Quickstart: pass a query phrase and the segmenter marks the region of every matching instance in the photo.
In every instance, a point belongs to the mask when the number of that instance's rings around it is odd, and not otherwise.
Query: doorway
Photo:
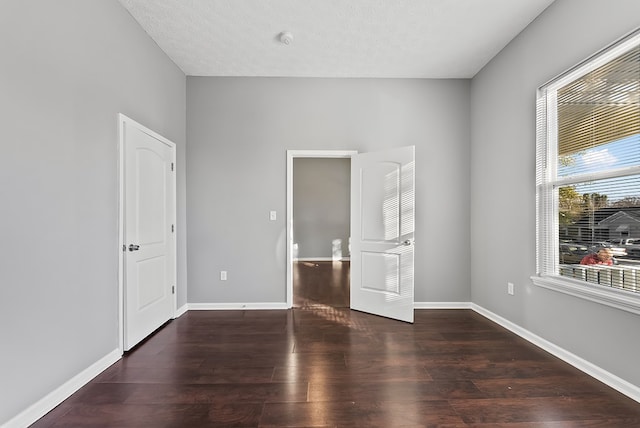
[[[288,244],[287,265],[287,302],[289,307],[350,307],[350,262],[349,258],[350,214],[350,158],[356,151],[287,151],[287,239]]]
[[[298,258],[299,249],[294,241],[293,190],[294,158],[350,158],[350,239],[349,252],[350,264],[349,273],[350,309],[356,310],[412,323],[414,318],[414,247],[415,225],[414,219],[415,205],[415,146],[406,146],[373,152],[359,153],[352,151],[287,151],[287,204],[286,247],[287,255],[286,278],[287,283],[286,294],[288,308],[293,307],[293,260]]]

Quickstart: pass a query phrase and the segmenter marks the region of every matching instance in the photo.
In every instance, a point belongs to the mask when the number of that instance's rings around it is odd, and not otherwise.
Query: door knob
[[[413,243],[413,241],[408,239],[409,240],[406,240],[402,243],[406,246],[411,246]]]
[[[139,250],[139,245],[130,244],[128,248],[130,252],[131,251],[135,251]]]

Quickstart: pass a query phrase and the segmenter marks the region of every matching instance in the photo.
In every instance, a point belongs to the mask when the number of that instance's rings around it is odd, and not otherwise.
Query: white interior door
[[[415,200],[414,189],[415,175],[414,146],[377,152],[359,154],[352,157],[351,182],[351,309],[409,322],[414,322],[414,212]]]
[[[175,148],[173,144],[131,120],[122,122],[124,142],[124,237],[123,241],[124,277],[123,283],[124,291],[124,350],[130,349],[167,321],[173,317],[175,309],[175,199],[175,180],[174,176]]]

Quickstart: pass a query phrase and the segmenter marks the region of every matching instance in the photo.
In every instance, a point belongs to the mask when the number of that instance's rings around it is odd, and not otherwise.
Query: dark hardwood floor
[[[297,261],[293,263],[293,307],[328,306],[335,308],[350,307],[350,291],[349,287],[350,269],[350,261]]]
[[[640,404],[632,400],[470,310],[416,310],[414,325],[349,310],[315,303],[291,310],[255,311],[190,311],[164,327],[32,426],[37,427],[429,427],[640,427]]]

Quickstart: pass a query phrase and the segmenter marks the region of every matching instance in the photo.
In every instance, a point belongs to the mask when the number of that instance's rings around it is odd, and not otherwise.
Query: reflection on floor
[[[293,307],[326,306],[336,308],[340,308],[349,307],[350,303],[349,278],[350,272],[350,261],[296,261],[293,265]]]
[[[290,310],[220,311],[190,311],[163,327],[31,427],[36,428],[165,428],[230,428],[305,427],[348,428],[446,427],[455,428],[531,428],[640,427],[640,404],[470,310],[416,310],[414,325],[343,308],[323,308],[312,306]]]

